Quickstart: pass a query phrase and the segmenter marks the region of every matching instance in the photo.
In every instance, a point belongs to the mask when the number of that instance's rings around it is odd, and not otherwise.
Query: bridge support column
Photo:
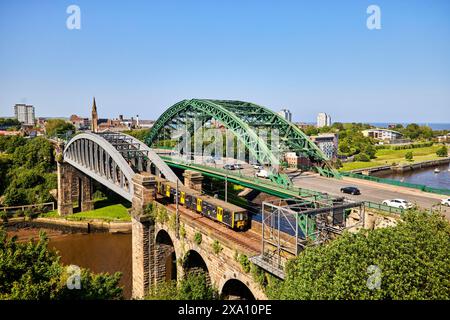
[[[204,177],[203,177],[201,173],[191,170],[187,170],[183,173],[184,179],[184,185],[189,188],[196,190],[200,192],[202,191],[202,182]]]
[[[135,174],[132,180],[134,187],[134,193],[132,201],[132,279],[133,283],[132,290],[132,298],[143,298],[148,292],[151,284],[155,283],[154,275],[152,267],[155,263],[154,259],[155,255],[155,228],[154,221],[145,216],[144,209],[150,203],[152,203],[155,197],[155,179],[147,173]]]
[[[92,179],[86,175],[83,174],[81,177],[81,182],[80,180],[81,186],[81,211],[89,211],[94,209],[94,205],[92,197]]]
[[[72,166],[62,161],[57,161],[57,169],[58,191],[58,198],[57,202],[58,210],[59,215],[68,215],[73,213],[72,192],[73,171]]]

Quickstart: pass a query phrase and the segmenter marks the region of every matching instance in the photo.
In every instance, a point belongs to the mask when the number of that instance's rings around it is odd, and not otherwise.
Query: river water
[[[113,273],[118,271],[122,272],[121,283],[124,289],[123,294],[126,299],[131,298],[132,276],[132,247],[131,234],[90,233],[92,234],[68,234],[50,238],[49,247],[53,247],[60,253],[62,262],[67,265],[72,264],[89,269],[96,273],[105,272]]]
[[[122,274],[120,284],[123,288],[123,295],[125,299],[131,299],[132,279],[132,239],[131,234],[93,233],[87,234],[64,234],[60,231],[52,230],[44,230],[49,238],[49,248],[57,250],[61,258],[61,262],[65,265],[76,265],[83,268],[87,268],[96,273],[106,272],[110,273],[121,272]],[[34,228],[23,228],[21,229],[8,231],[8,236],[16,236],[18,241],[23,242],[33,239],[37,241],[40,229]]]
[[[448,164],[436,167],[441,171],[438,173],[434,173],[435,167],[424,168],[424,169],[413,170],[402,173],[382,172],[382,171],[374,173],[373,175],[378,177],[385,178],[393,179],[405,182],[425,185],[431,187],[439,188],[450,189],[450,165]]]

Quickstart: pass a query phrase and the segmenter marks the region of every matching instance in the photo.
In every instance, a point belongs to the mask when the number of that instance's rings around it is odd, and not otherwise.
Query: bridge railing
[[[163,159],[179,163],[179,164],[192,167],[197,167],[202,169],[206,171],[213,171],[232,178],[244,179],[254,184],[259,185],[263,185],[269,188],[283,190],[287,190],[298,195],[313,196],[322,197],[327,194],[320,192],[303,188],[292,186],[281,186],[267,179],[260,178],[249,175],[242,174],[241,170],[230,171],[225,169],[201,164],[181,161],[172,157],[168,156],[163,156],[159,156]]]
[[[23,212],[28,209],[36,209],[36,208],[48,211],[54,211],[55,209],[55,203],[53,202],[48,202],[44,203],[27,205],[13,206],[8,206],[0,207],[0,212],[5,212],[9,213],[14,212],[12,213],[19,211]]]
[[[386,212],[393,214],[397,214],[399,215],[403,214],[405,210],[400,208],[397,208],[381,204],[368,201],[364,201],[364,204],[366,208],[369,208],[378,210]]]
[[[381,183],[411,188],[420,190],[426,192],[445,195],[450,195],[450,189],[438,188],[430,187],[425,185],[409,183],[396,180],[392,179],[382,178],[371,176],[346,172],[341,172],[341,174],[348,177],[366,180]]]

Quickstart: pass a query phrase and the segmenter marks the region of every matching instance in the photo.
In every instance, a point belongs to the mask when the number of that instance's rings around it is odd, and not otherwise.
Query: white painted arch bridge
[[[161,174],[168,180],[174,182],[178,180],[177,176],[159,156],[143,142],[127,134],[111,132],[103,133],[82,133],[75,136],[68,142],[64,149],[63,154],[64,161],[71,165],[93,179],[130,201],[131,201],[134,193],[134,189],[132,179],[135,174],[141,172],[151,172],[157,174]]]

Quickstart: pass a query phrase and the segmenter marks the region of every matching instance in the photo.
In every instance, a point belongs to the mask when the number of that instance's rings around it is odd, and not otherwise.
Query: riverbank
[[[386,165],[374,167],[370,167],[357,169],[349,171],[352,173],[361,173],[366,175],[370,175],[375,172],[392,173],[400,173],[415,170],[427,168],[432,167],[437,167],[445,165],[450,163],[450,157],[445,157],[447,158],[442,158],[438,159],[419,162],[404,163],[397,165]]]
[[[398,150],[384,149],[377,150],[376,154],[376,158],[371,160],[368,162],[358,161],[343,163],[343,167],[339,171],[349,171],[367,169],[377,167],[393,166],[394,163],[396,167],[397,166],[410,165],[423,162],[442,159],[436,155],[436,151],[442,146],[440,145],[432,145],[434,146],[418,148]],[[413,153],[413,160],[410,162],[405,159],[405,155],[408,151]]]
[[[62,233],[131,233],[131,222],[113,222],[98,220],[72,221],[61,218],[45,218],[41,217],[33,219],[29,219],[25,217],[10,218],[7,222],[3,222],[2,226],[8,231],[17,231],[21,229],[42,229],[56,231]]]

